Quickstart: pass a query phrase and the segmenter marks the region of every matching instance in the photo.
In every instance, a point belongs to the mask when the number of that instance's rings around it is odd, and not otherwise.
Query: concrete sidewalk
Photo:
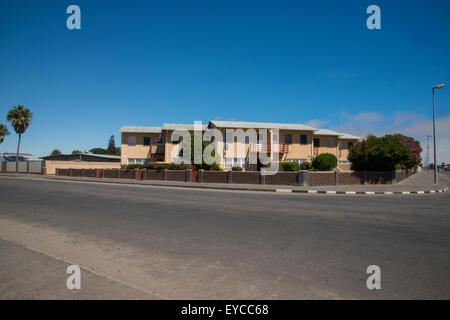
[[[207,189],[250,191],[283,192],[330,194],[412,194],[435,193],[444,192],[448,190],[447,185],[450,181],[450,175],[446,174],[442,174],[444,183],[434,184],[432,175],[423,172],[414,175],[396,184],[364,185],[349,185],[327,186],[311,186],[307,187],[299,186],[275,185],[241,184],[205,183],[153,180],[114,179],[104,178],[73,177],[46,175],[6,174],[1,174],[0,176],[11,177],[41,179],[66,180],[74,181],[106,183],[142,185],[169,187],[177,187]]]

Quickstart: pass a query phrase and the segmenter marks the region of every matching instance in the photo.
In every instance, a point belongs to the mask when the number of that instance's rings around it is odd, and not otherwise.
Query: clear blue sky
[[[34,115],[33,122],[23,138],[22,151],[44,156],[56,147],[67,154],[74,149],[88,150],[93,147],[106,147],[109,136],[113,133],[120,144],[119,128],[124,125],[160,125],[164,122],[191,123],[195,120],[207,121],[211,119],[303,123],[364,135],[368,133],[405,132],[424,142],[431,131],[430,124],[432,102],[431,87],[443,82],[448,86],[437,94],[437,111],[440,149],[450,149],[450,1],[255,1],[206,0],[154,1],[102,1],[98,0],[46,1],[0,0],[0,122],[5,123],[8,110],[19,103],[31,109]],[[67,30],[66,25],[66,7],[75,3],[81,7],[81,30]],[[366,7],[376,3],[381,9],[381,30],[367,30],[366,25]],[[17,135],[12,132],[0,146],[0,152],[16,150]],[[442,151],[439,156],[450,162],[450,153]]]

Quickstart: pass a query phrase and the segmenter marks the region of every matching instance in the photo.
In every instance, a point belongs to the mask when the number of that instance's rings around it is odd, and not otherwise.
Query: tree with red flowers
[[[404,162],[404,166],[408,169],[414,168],[421,164],[422,160],[421,155],[420,155],[423,150],[420,145],[420,142],[411,137],[406,136],[399,134],[394,135],[407,147],[411,150],[412,154],[412,155],[411,159]]]

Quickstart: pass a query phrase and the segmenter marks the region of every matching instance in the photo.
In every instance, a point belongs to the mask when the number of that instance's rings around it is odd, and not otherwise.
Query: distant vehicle
[[[3,161],[16,161],[16,156],[3,156]],[[24,161],[28,159],[22,156],[19,156],[18,159],[20,161]]]
[[[444,167],[445,172],[446,171],[450,171],[450,165],[448,165]]]

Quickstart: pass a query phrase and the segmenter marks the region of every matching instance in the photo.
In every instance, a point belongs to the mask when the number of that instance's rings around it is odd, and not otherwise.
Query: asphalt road
[[[0,177],[0,279],[0,298],[186,298],[315,299],[450,298],[450,193],[429,195],[363,196],[287,194],[223,191],[41,180]],[[78,294],[67,293],[65,287],[65,268],[72,263],[82,266],[82,288]],[[381,269],[381,290],[368,290],[366,285],[368,265],[378,265]],[[450,185],[450,175],[442,172],[440,180]]]

